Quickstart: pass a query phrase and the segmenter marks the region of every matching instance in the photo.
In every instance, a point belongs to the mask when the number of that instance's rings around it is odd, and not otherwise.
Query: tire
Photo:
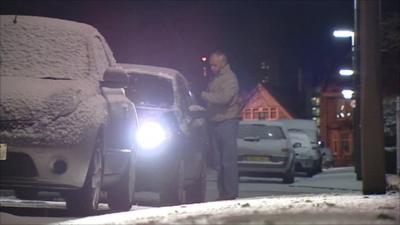
[[[103,174],[104,163],[103,150],[103,139],[99,137],[96,140],[95,147],[84,184],[82,188],[78,190],[66,193],[66,207],[69,212],[74,215],[93,215],[97,211],[99,203]]]
[[[294,183],[295,179],[295,169],[294,162],[291,167],[284,176],[283,179],[283,183],[287,184],[291,184]]]
[[[184,203],[185,198],[184,179],[184,165],[182,160],[179,161],[175,161],[171,167],[171,174],[172,175],[164,177],[166,178],[163,186],[160,192],[160,205],[163,206],[169,206],[178,205]]]
[[[32,190],[15,190],[15,195],[18,199],[25,200],[34,200],[38,199],[39,195],[38,196],[38,191]]]
[[[191,184],[187,186],[185,190],[186,190],[185,195],[186,193],[186,202],[184,203],[190,203],[188,204],[197,203],[201,203],[205,201],[206,189],[206,166],[207,165],[203,164],[199,177]]]
[[[134,197],[135,175],[135,158],[136,157],[132,156],[128,166],[121,179],[118,183],[114,185],[116,187],[109,190],[108,193],[107,201],[109,208],[115,211],[126,211],[130,210],[134,201]]]

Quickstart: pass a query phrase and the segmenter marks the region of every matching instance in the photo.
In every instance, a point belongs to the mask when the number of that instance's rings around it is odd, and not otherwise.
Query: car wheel
[[[82,215],[91,215],[95,213],[98,207],[99,203],[103,174],[103,140],[99,136],[96,140],[95,147],[90,165],[86,179],[82,188],[76,191],[73,191],[66,194],[66,204],[67,210],[73,214]]]
[[[183,203],[185,199],[184,178],[184,165],[182,160],[178,161],[176,161],[172,167],[171,174],[171,176],[166,177],[165,182],[160,192],[160,205],[163,206],[167,206],[178,205]]]
[[[186,203],[201,203],[205,201],[206,189],[206,166],[207,165],[203,164],[199,177],[192,183],[186,187]]]
[[[294,183],[295,179],[295,167],[293,163],[291,167],[284,176],[283,179],[283,183],[287,184],[291,184]]]
[[[38,199],[39,195],[38,196],[38,191],[32,190],[15,190],[15,195],[18,199],[25,200],[33,200]]]
[[[116,187],[109,190],[107,198],[109,208],[116,211],[127,211],[131,209],[134,199],[135,172],[135,165],[134,156],[132,156],[128,166],[121,179],[118,183],[114,185]]]

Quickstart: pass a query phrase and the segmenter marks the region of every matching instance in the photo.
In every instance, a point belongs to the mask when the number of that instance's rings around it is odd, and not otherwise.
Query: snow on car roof
[[[122,67],[123,69],[127,70],[128,73],[134,72],[135,73],[141,73],[146,74],[159,76],[170,79],[174,79],[178,76],[181,76],[180,72],[170,68],[155,66],[143,65],[133,64],[119,63],[118,65]]]
[[[28,16],[17,15],[16,20],[17,23],[21,23],[34,26],[40,24],[40,26],[45,26],[54,29],[59,29],[66,30],[75,31],[79,33],[83,36],[91,36],[95,33],[99,33],[97,29],[90,25],[73,21],[66,20],[46,17]],[[14,23],[15,15],[0,15],[0,22],[1,26],[8,24]]]

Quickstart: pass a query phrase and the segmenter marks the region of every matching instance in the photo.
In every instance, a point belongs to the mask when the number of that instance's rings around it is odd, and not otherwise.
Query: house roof
[[[245,106],[244,108],[248,107],[251,102],[250,100],[254,98],[259,94],[260,97],[264,99],[264,101],[268,102],[272,105],[274,105],[281,109],[281,111],[285,116],[289,118],[293,118],[293,117],[280,102],[277,101],[275,97],[271,94],[269,90],[262,85],[261,84],[257,84],[256,88],[254,88],[245,100]]]

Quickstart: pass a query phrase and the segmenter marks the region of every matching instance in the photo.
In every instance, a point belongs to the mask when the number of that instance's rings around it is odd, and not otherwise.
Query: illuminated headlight
[[[137,142],[140,146],[141,148],[146,149],[151,149],[157,147],[162,143],[168,138],[168,134],[167,132],[159,123],[155,122],[146,122],[141,125],[140,126],[137,132],[136,137]]]

